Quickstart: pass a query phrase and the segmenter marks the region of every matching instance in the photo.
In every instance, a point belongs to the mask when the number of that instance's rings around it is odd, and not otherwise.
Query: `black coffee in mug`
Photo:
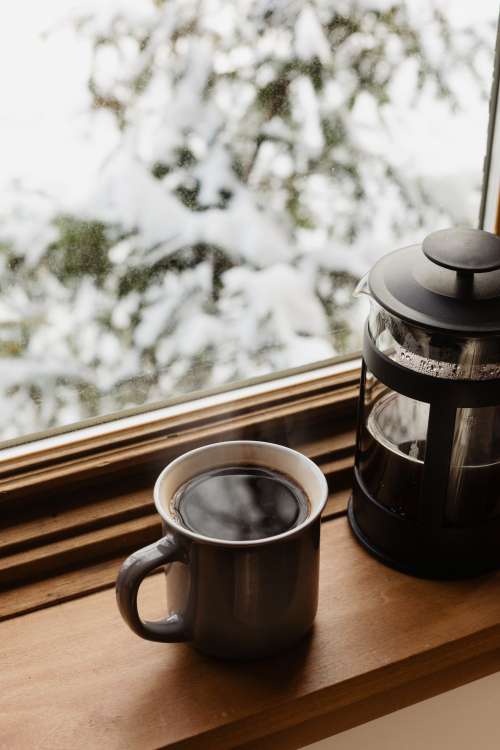
[[[228,441],[197,448],[173,460],[160,474],[154,488],[155,506],[162,520],[163,536],[157,541],[130,555],[121,567],[116,584],[117,602],[124,620],[135,633],[148,640],[167,642],[189,641],[197,650],[222,658],[243,659],[270,656],[297,643],[312,627],[318,605],[320,516],[328,498],[328,485],[319,467],[304,455],[284,446],[255,441]],[[138,591],[143,578],[161,566],[165,566],[168,609],[165,619],[154,622],[143,620],[138,610]]]
[[[204,472],[186,482],[176,493],[173,504],[179,523],[187,529],[210,538],[233,541],[257,540],[280,535],[301,524],[309,515],[309,502],[303,489],[288,477],[274,470],[248,465],[217,468]]]

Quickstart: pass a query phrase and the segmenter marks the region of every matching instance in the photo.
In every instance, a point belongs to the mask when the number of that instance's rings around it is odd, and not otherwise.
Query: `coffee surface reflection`
[[[231,466],[211,470],[195,477],[183,485],[175,494],[173,506],[179,522],[187,529],[210,538],[235,541],[255,540],[279,535],[299,525],[307,518],[309,511],[309,502],[303,490],[288,477],[275,471],[253,466]]]

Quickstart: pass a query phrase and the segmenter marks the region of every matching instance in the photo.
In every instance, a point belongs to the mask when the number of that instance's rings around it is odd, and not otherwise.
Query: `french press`
[[[353,492],[348,511],[349,523],[358,540],[380,560],[407,573],[436,578],[453,578],[477,574],[500,566],[500,237],[484,231],[463,228],[438,231],[427,236],[421,245],[406,247],[382,257],[360,283],[358,292],[368,294],[371,304],[364,337]]]

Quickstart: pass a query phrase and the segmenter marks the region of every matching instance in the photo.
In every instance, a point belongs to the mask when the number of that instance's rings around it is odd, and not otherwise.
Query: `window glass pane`
[[[446,0],[359,0],[297,2],[212,0],[84,0],[75,5],[59,0],[19,0],[0,8],[1,91],[0,148],[2,199],[0,206],[0,439],[8,439],[84,419],[318,361],[359,348],[363,312],[351,295],[355,283],[379,255],[400,245],[421,240],[427,231],[453,224],[476,224],[478,211],[494,50],[496,3],[451,3]]]

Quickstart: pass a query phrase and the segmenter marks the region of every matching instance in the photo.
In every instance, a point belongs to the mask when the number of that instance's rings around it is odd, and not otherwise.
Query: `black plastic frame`
[[[392,360],[377,349],[370,335],[367,322],[365,328],[363,346],[363,358],[369,370],[381,381],[390,388],[406,396],[432,404],[434,400],[443,406],[447,404],[450,408],[492,406],[500,403],[500,379],[482,380],[471,380],[467,379],[457,380],[436,377],[428,374],[416,372]]]

